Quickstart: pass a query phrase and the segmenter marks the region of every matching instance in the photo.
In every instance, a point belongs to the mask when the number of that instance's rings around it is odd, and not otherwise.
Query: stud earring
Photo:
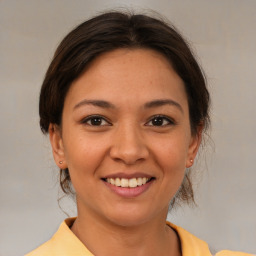
[[[64,161],[59,161],[59,164],[62,164],[63,162]]]
[[[190,159],[190,162],[193,163],[193,159]]]

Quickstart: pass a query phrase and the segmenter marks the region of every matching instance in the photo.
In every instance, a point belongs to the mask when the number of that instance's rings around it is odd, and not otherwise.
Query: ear
[[[64,149],[63,142],[60,129],[56,124],[52,124],[52,122],[49,126],[49,137],[51,144],[53,156],[56,164],[60,169],[66,169],[67,167],[67,165],[65,159]]]
[[[186,162],[186,168],[188,168],[192,166],[194,162],[194,160],[196,156],[201,143],[202,137],[203,125],[201,125],[197,128],[197,132],[193,135],[191,137],[189,146],[187,159]]]

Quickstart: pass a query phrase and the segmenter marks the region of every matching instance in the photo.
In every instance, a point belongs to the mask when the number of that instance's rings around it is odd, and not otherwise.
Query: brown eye
[[[91,125],[93,125],[98,126],[102,124],[102,118],[96,117],[94,119],[93,117],[90,121]]]
[[[164,118],[162,117],[155,117],[152,121],[152,125],[157,126],[162,126],[164,122]]]
[[[171,120],[171,119],[164,116],[155,116],[145,125],[150,126],[157,126],[162,127],[160,126],[165,126],[170,125],[175,123]]]
[[[91,116],[87,118],[82,121],[82,123],[90,126],[107,126],[112,125],[102,117],[100,116]]]

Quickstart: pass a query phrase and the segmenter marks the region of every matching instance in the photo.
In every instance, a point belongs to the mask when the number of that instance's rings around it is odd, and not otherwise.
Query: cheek
[[[171,139],[167,138],[157,143],[153,143],[153,148],[152,146],[154,153],[153,153],[157,158],[157,162],[165,169],[171,168],[174,172],[175,170],[179,171],[185,169],[188,151],[188,144],[185,137],[172,136],[176,139]]]
[[[72,179],[73,176],[73,180],[82,178],[94,174],[101,162],[104,157],[105,153],[105,148],[102,142],[96,140],[90,139],[84,137],[86,136],[79,136],[77,135],[73,138],[69,138],[64,146],[65,148],[65,157],[70,173]]]
[[[155,142],[154,145],[159,145],[154,147],[157,165],[160,166],[161,172],[159,177],[164,188],[163,191],[167,201],[171,200],[178,190],[184,178],[186,167],[186,162],[188,149],[188,145],[184,136],[180,136],[180,139],[178,136],[174,136],[172,140],[164,140],[157,144]]]

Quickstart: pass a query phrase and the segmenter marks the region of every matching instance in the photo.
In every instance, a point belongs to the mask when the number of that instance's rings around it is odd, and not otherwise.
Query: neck
[[[114,224],[107,220],[103,220],[94,214],[87,213],[82,215],[78,212],[78,216],[71,229],[76,236],[77,236],[94,255],[101,255],[103,256],[111,254],[113,256],[119,255],[128,256],[132,255],[145,256],[156,255],[181,256],[180,242],[176,232],[166,225],[165,218],[166,220],[166,213],[161,216],[158,216],[149,222],[145,222],[138,225],[124,226]]]

